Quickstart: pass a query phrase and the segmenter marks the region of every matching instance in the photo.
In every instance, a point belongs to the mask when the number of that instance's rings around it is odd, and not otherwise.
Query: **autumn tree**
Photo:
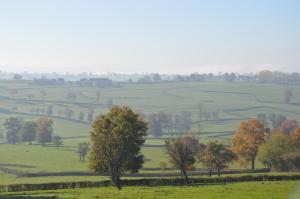
[[[33,140],[34,142],[36,135],[36,123],[32,121],[27,121],[22,124],[21,132],[22,130],[22,141],[25,142],[29,142],[29,144],[30,146]]]
[[[4,123],[4,127],[6,128],[6,138],[7,142],[11,144],[15,144],[20,141],[20,137],[21,121],[17,118],[13,117],[9,117],[11,118],[6,119]]]
[[[210,169],[210,177],[211,175],[213,170],[217,170],[218,174],[219,177],[220,175],[220,174],[223,169],[228,167],[228,164],[234,160],[236,156],[235,155],[230,149],[226,148],[223,144],[216,141],[212,142],[211,142],[206,145],[205,149],[200,152],[198,157],[200,162],[204,165]]]
[[[181,176],[185,178],[186,183],[189,183],[189,179],[187,173],[187,171],[192,169],[196,161],[196,156],[198,153],[200,149],[199,141],[195,138],[189,136],[185,136],[183,137],[173,138],[166,141],[165,144],[165,150],[168,157],[170,163],[176,168],[180,170],[181,174]]]
[[[291,135],[291,139],[292,139],[295,146],[299,149],[300,149],[300,128],[295,128],[292,133]]]
[[[46,143],[52,141],[53,126],[53,122],[52,120],[45,117],[41,118],[39,118],[36,122],[37,128],[36,126],[37,136],[37,141],[43,145],[41,146],[45,146]]]
[[[95,172],[101,174],[109,174],[113,182],[119,190],[121,187],[120,177],[127,171],[134,173],[138,172],[144,162],[143,156],[141,153],[141,147],[145,141],[146,131],[148,130],[146,122],[136,113],[126,106],[113,106],[107,114],[99,116],[93,123],[93,129],[91,133],[91,143],[90,164],[90,168]]]
[[[234,137],[232,140],[232,150],[236,155],[237,153],[238,158],[241,163],[246,163],[251,162],[251,168],[255,170],[255,162],[258,150],[260,145],[264,142],[264,138],[265,134],[264,127],[257,119],[249,119],[251,120],[241,122],[239,127],[235,133]]]
[[[78,146],[78,152],[80,160],[80,162],[84,163],[85,161],[85,156],[86,156],[89,149],[89,144],[86,142],[81,142],[83,143],[79,143]]]

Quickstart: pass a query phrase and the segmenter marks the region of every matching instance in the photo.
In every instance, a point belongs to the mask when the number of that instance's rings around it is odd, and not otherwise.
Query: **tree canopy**
[[[128,171],[134,173],[138,172],[144,162],[144,158],[140,150],[145,141],[146,131],[148,130],[146,122],[136,113],[126,106],[113,106],[107,114],[102,115],[96,119],[92,125],[93,129],[91,133],[91,143],[90,168],[95,172],[101,174],[109,174],[113,182],[117,188],[121,188],[120,178],[124,172]]]

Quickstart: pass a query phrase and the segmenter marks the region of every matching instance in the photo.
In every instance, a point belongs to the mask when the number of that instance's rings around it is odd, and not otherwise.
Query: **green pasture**
[[[293,199],[294,186],[295,188],[297,182],[285,181],[278,182],[250,182],[209,185],[187,186],[162,186],[146,187],[142,186],[134,187],[125,187],[121,190],[117,190],[116,188],[112,187],[88,188],[83,189],[65,190],[34,191],[26,192],[2,193],[1,198],[27,198],[31,197],[38,198],[59,198],[63,199],[72,198],[99,198],[103,199],[120,198],[137,199],[142,198],[147,199],[158,198],[175,198],[182,199],[180,198],[201,199],[222,199],[230,198],[249,199]]]
[[[54,122],[54,134],[63,137],[64,145],[58,149],[51,145],[44,147],[37,145],[18,144],[14,145],[0,144],[0,167],[31,173],[48,172],[88,171],[87,163],[79,163],[77,151],[78,142],[89,142],[89,133],[91,128],[87,121],[87,114],[89,109],[95,109],[95,116],[108,110],[106,103],[108,99],[112,98],[115,104],[128,105],[135,110],[148,114],[163,111],[174,114],[178,114],[182,111],[190,111],[194,122],[190,133],[205,143],[211,140],[219,140],[228,145],[232,136],[230,132],[234,131],[242,120],[253,117],[260,113],[274,113],[281,114],[300,120],[300,86],[286,86],[274,84],[242,83],[208,82],[183,82],[143,84],[115,84],[110,88],[102,88],[80,87],[68,84],[64,86],[39,86],[31,85],[29,81],[18,81],[0,80],[0,133],[5,134],[3,123],[7,117],[17,117],[26,120],[35,120],[46,113],[41,112],[33,114],[32,109],[38,108],[45,111],[49,105],[53,105],[53,113],[50,117]],[[161,168],[161,162],[167,162],[162,146],[167,138],[180,135],[180,132],[164,132],[163,136],[157,139],[149,135],[142,152],[145,156],[144,168]],[[200,103],[206,111],[219,111],[219,118],[216,120],[201,122],[201,133],[198,128],[197,107]],[[0,183],[16,181],[16,176],[0,173]],[[284,99],[283,93],[287,89],[293,90],[292,102],[288,104],[283,103]],[[63,117],[62,113],[65,108],[73,109],[74,114],[70,120]],[[70,102],[65,99],[68,92],[74,92],[78,96],[75,102]],[[83,122],[78,121],[79,112],[85,113],[85,118]],[[100,102],[96,102],[96,93],[99,89],[101,93]],[[52,181],[60,178],[77,179],[74,177],[51,177]],[[230,169],[241,168],[238,164],[232,164]],[[163,172],[159,170],[154,171],[142,170],[141,173],[154,172]],[[42,89],[48,94],[44,98],[41,94]],[[257,162],[257,168],[262,166]],[[36,179],[51,179],[47,178],[33,178]]]

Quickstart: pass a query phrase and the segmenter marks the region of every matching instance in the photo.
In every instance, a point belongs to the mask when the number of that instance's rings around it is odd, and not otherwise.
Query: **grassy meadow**
[[[203,142],[218,139],[228,144],[233,133],[241,120],[253,117],[260,113],[276,113],[300,120],[300,86],[285,86],[273,84],[213,82],[178,82],[143,84],[115,84],[110,88],[79,87],[73,84],[68,84],[64,86],[36,86],[27,81],[2,81],[0,83],[0,133],[5,134],[3,123],[6,118],[14,116],[26,120],[34,120],[44,114],[49,105],[53,106],[53,113],[50,117],[54,122],[54,134],[62,136],[64,144],[58,148],[50,144],[45,147],[35,144],[29,145],[25,143],[16,145],[0,144],[0,184],[43,182],[77,181],[84,180],[97,180],[106,179],[106,177],[90,176],[76,176],[30,177],[19,178],[15,175],[1,172],[1,168],[25,173],[78,172],[89,172],[87,163],[80,163],[77,151],[78,142],[89,141],[90,126],[87,122],[87,114],[89,109],[93,109],[96,115],[103,113],[108,109],[106,102],[111,98],[116,105],[128,105],[135,110],[146,114],[155,113],[162,111],[175,114],[185,111],[190,111],[194,122],[190,134],[195,134]],[[160,138],[153,138],[150,134],[147,138],[145,145],[142,151],[146,159],[142,173],[160,173],[161,162],[167,162],[162,146],[167,138],[179,134],[163,132],[166,133]],[[219,111],[219,118],[201,123],[201,133],[198,132],[198,126],[197,107],[200,103],[206,111]],[[157,193],[157,198],[161,197],[159,190],[168,193],[170,188],[143,188],[149,195]],[[284,99],[283,93],[287,89],[293,90],[294,95],[290,104],[283,103]],[[188,187],[191,198],[195,197],[198,190],[208,190],[214,187]],[[62,112],[66,108],[73,109],[74,113],[71,119],[63,118]],[[69,102],[65,98],[68,92],[75,92],[78,96],[75,102]],[[104,195],[109,192],[110,188],[92,190],[95,195],[102,191]],[[69,198],[71,193],[65,192],[58,192],[62,198]],[[79,111],[85,113],[85,117],[83,121],[78,120]],[[226,186],[230,190],[243,185],[237,184]],[[95,100],[98,89],[101,93],[100,101]],[[217,184],[219,195],[225,188]],[[241,168],[238,164],[234,164],[229,168],[234,169]],[[133,193],[139,189],[132,187],[127,190]],[[292,186],[293,182],[286,182],[285,186]],[[41,90],[46,90],[46,95],[42,97]],[[40,109],[39,113],[31,111],[36,108]],[[180,192],[181,187],[176,187],[176,191]],[[274,189],[279,184],[273,183]],[[262,167],[258,162],[257,168]],[[126,194],[127,187],[122,193]],[[264,186],[260,183],[259,188]]]
[[[84,189],[40,191],[19,192],[13,193],[3,193],[0,197],[3,198],[57,198],[61,199],[78,198],[87,199],[85,198],[118,199],[124,198],[133,199],[138,199],[142,198],[147,199],[158,198],[156,199],[165,198],[175,198],[182,199],[180,198],[199,199],[228,199],[232,198],[247,199],[296,199],[294,193],[296,193],[298,186],[295,182],[285,181],[283,182],[248,182],[227,184],[184,186],[163,186],[145,187],[141,186],[137,187],[125,187],[121,190],[111,187],[92,188]]]

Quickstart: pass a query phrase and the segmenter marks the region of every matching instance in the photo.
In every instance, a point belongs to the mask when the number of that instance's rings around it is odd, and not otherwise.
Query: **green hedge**
[[[4,185],[0,185],[0,192],[15,192],[22,191],[45,190],[65,189],[84,188],[97,187],[108,186],[112,185],[111,181],[107,180],[106,181],[90,182],[91,181],[75,182],[65,182],[53,183],[31,184],[18,184]],[[244,176],[240,176],[232,177],[227,176],[221,177],[192,178],[191,177],[190,182],[192,185],[199,184],[217,184],[239,182],[262,181],[275,181],[296,180],[300,180],[300,175],[261,175],[259,176],[248,175]],[[156,178],[148,179],[138,179],[122,180],[122,186],[149,186],[180,185],[184,185],[185,183],[183,179],[179,178]]]

